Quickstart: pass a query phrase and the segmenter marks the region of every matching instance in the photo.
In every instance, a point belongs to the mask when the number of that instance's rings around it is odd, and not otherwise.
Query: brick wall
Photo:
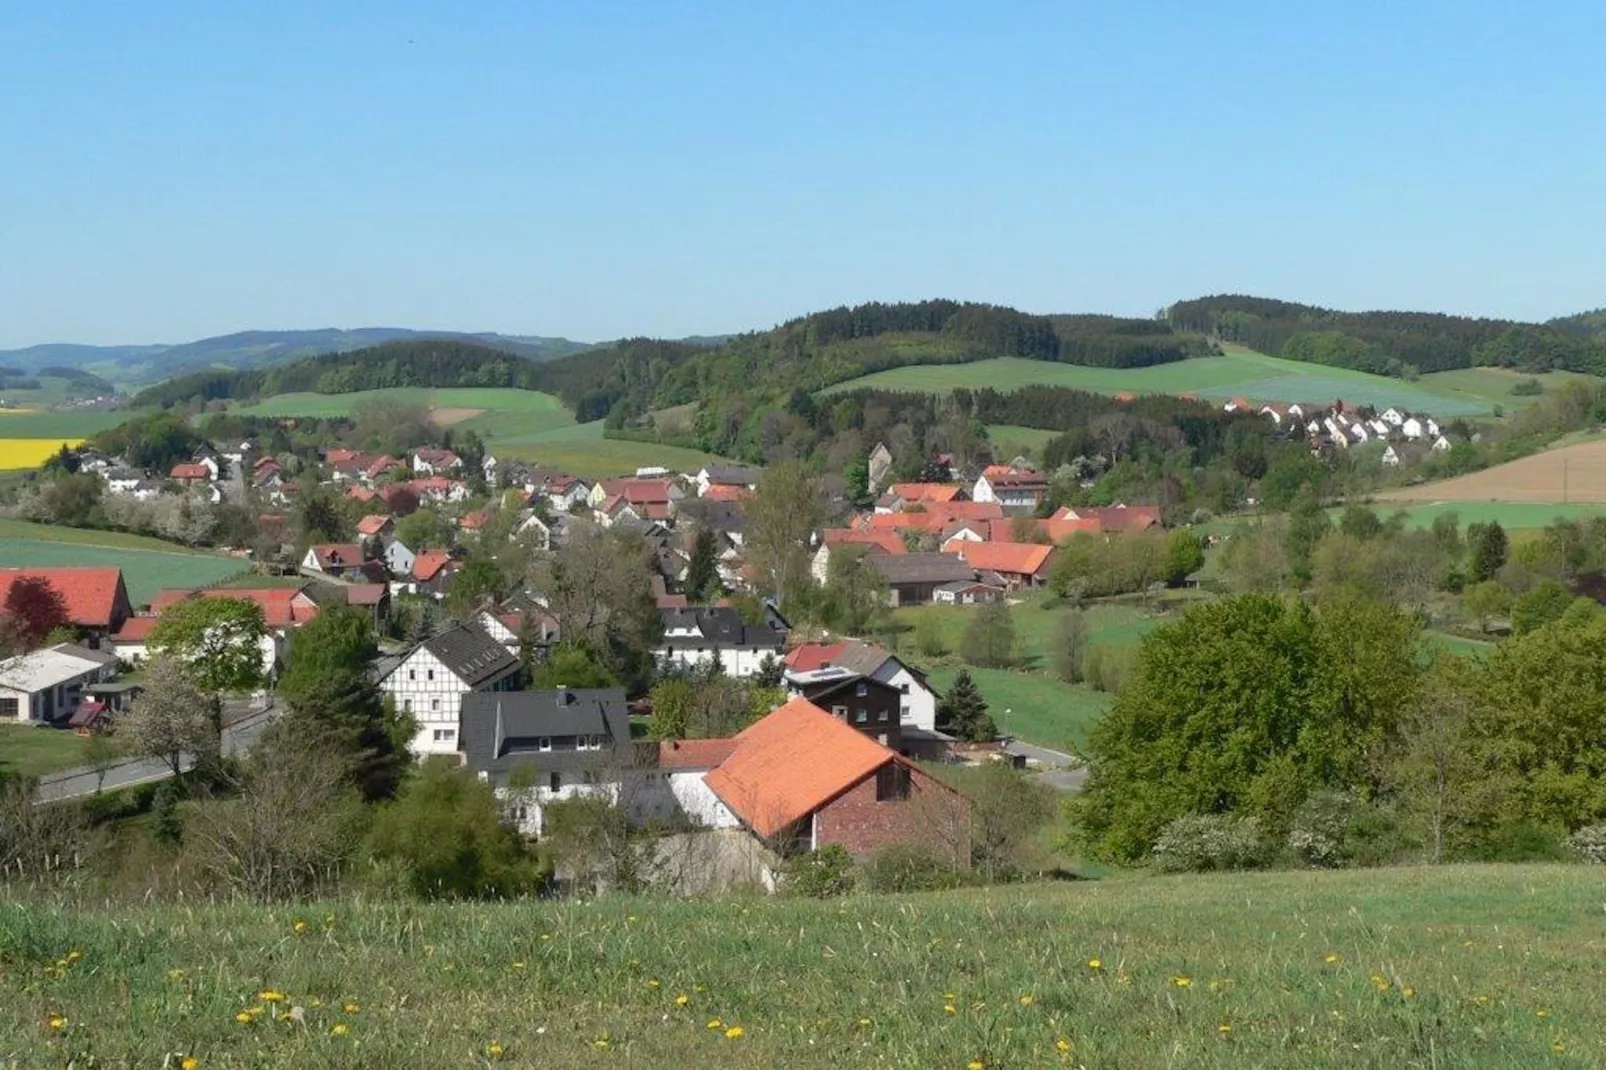
[[[970,802],[917,769],[910,769],[908,797],[900,800],[877,801],[877,775],[873,773],[817,812],[815,828],[820,848],[832,843],[843,845],[856,859],[866,859],[887,845],[909,843],[925,845],[952,859],[957,866],[968,867],[970,842]]]

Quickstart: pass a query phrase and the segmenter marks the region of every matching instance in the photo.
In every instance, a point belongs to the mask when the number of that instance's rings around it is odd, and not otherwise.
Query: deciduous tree
[[[192,678],[188,666],[172,658],[158,655],[152,659],[146,671],[144,689],[128,711],[118,718],[117,738],[130,753],[159,759],[177,776],[183,772],[186,755],[203,762],[218,755],[220,709],[214,692],[203,691]]]
[[[264,681],[262,641],[267,630],[262,605],[247,599],[223,597],[194,597],[169,606],[149,635],[148,648],[179,663],[202,690],[214,694],[249,691]]]
[[[68,623],[68,609],[62,594],[45,576],[20,576],[12,582],[0,611],[4,618],[7,630],[23,651],[37,648],[50,633]]]

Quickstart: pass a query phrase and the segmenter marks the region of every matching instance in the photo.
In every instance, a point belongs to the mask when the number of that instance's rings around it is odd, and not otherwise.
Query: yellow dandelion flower
[[[1035,1001],[1035,997],[1030,994],[1024,994],[1019,997],[1019,1002],[1022,1007],[1030,1007]]]
[[[53,1031],[60,1031],[65,1029],[68,1024],[68,1019],[63,1015],[56,1013],[51,1013],[47,1019],[47,1025]]]
[[[724,1035],[727,1039],[738,1039],[743,1035],[744,1031],[742,1027],[738,1026],[731,1026],[725,1030]]]
[[[1336,953],[1331,953],[1331,952],[1324,956],[1323,962],[1327,964],[1336,964],[1342,961],[1341,956]]]
[[[336,1022],[331,1027],[330,1032],[332,1036],[346,1036],[349,1032],[349,1025],[344,1022]]]
[[[967,1066],[967,1070],[985,1070],[985,1063],[981,1060],[977,1059],[969,1062]]]
[[[285,997],[283,993],[276,990],[267,989],[259,992],[259,999],[265,1002],[271,1003],[283,1001]]]
[[[185,976],[185,971],[177,968],[172,968],[167,971],[167,975],[169,979],[175,981],[182,980]]]
[[[351,1014],[355,1014],[360,1012],[361,1008],[359,1004],[353,1001],[348,1001],[342,1004],[342,1013]]]
[[[944,1012],[948,1014],[957,1014],[955,1004],[950,1003],[946,1003],[943,1007]]]
[[[1231,1024],[1224,1021],[1218,1025],[1218,1034],[1225,1035],[1230,1034],[1232,1030]]]
[[[872,1019],[866,1017],[858,1019],[858,1025],[861,1027],[870,1027],[873,1023]]]
[[[648,980],[648,986],[655,990],[659,989],[661,987],[661,983],[658,979],[654,978]]]
[[[1175,987],[1182,988],[1187,988],[1191,986],[1191,978],[1186,975],[1178,974],[1172,976],[1171,982]]]
[[[526,962],[522,961],[516,961],[511,964],[511,968],[515,970],[523,970],[527,968]]]
[[[1542,1008],[1534,1010],[1534,1016],[1539,1019],[1547,1019],[1551,1016],[1551,1012],[1547,1009]]]
[[[593,1041],[593,1045],[596,1049],[606,1051],[611,1047],[611,1039],[604,1034]]]
[[[292,925],[293,932],[298,934],[305,933],[308,929],[309,925],[306,919],[302,918],[295,918]]]
[[[706,1023],[706,1028],[710,1030],[717,1030],[723,1027],[723,1024],[721,1020],[717,1018],[712,1018]]]
[[[1097,957],[1088,959],[1087,964],[1088,968],[1096,971],[1102,969],[1102,960]]]
[[[956,1000],[956,994],[949,992],[944,992],[943,997],[944,1001],[952,1002]]]
[[[185,1056],[179,1061],[180,1070],[198,1070],[201,1064],[199,1058],[192,1056]]]
[[[1373,973],[1370,979],[1372,985],[1380,992],[1387,991],[1391,986],[1391,982],[1385,977],[1378,973]]]
[[[1055,1047],[1058,1052],[1062,1054],[1066,1054],[1070,1052],[1073,1046],[1070,1040],[1065,1037],[1060,1037],[1055,1042]]]
[[[256,1016],[249,1011],[239,1011],[234,1016],[234,1020],[240,1024],[250,1024]]]
[[[1413,986],[1406,985],[1401,989],[1401,993],[1404,998],[1412,998],[1415,994],[1415,990]]]
[[[1479,994],[1474,999],[1475,1005],[1479,1007],[1486,1007],[1491,1001],[1491,997],[1485,994]]]
[[[506,1048],[500,1043],[494,1041],[487,1045],[485,1052],[488,1059],[498,1059],[504,1055]]]

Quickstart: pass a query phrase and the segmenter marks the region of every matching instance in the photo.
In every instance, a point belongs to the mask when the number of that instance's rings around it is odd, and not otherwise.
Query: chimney
[[[564,683],[557,685],[556,703],[560,707],[565,707],[570,704],[572,697]]]

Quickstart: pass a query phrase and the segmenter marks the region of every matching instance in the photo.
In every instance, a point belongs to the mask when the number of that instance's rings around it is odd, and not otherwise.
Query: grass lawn
[[[111,566],[121,567],[131,602],[137,607],[148,603],[158,590],[169,587],[195,588],[238,574],[250,567],[245,561],[219,555],[192,551],[158,540],[120,533],[69,529],[0,519],[0,566],[19,567]]]
[[[257,404],[236,409],[241,415],[325,417],[349,416],[366,402],[383,401],[440,410],[479,412],[453,425],[456,429],[474,429],[487,439],[537,433],[573,425],[573,417],[552,394],[509,388],[446,388],[404,387],[336,394],[292,393],[268,398]]]
[[[0,773],[35,777],[84,764],[83,749],[84,740],[70,731],[48,727],[12,723],[0,725]]]
[[[989,425],[987,429],[989,439],[993,444],[998,455],[1007,459],[1024,452],[1033,459],[1040,461],[1044,446],[1061,433],[1032,428],[1010,425]]]
[[[1425,374],[1417,383],[1436,392],[1459,395],[1482,404],[1490,411],[1497,404],[1509,412],[1536,402],[1542,395],[1515,395],[1510,392],[1512,387],[1531,378],[1537,379],[1547,392],[1553,391],[1573,380],[1593,381],[1594,377],[1579,373],[1556,371],[1536,375],[1503,368],[1480,367]]]
[[[1597,984],[1603,940],[1599,873],[1587,866],[1431,866],[1390,870],[1142,877],[826,901],[750,898],[711,902],[622,897],[577,901],[418,905],[377,900],[278,907],[244,903],[63,907],[24,900],[0,909],[0,1034],[16,1066],[178,1065],[180,1052],[207,1070],[256,1068],[557,1066],[750,1068],[1185,1067],[1189,1070],[1582,1067],[1606,1064]],[[299,1022],[274,1020],[300,1007]]]
[[[135,414],[130,410],[110,412],[83,410],[58,411],[38,410],[0,410],[0,438],[47,439],[58,445],[64,441],[78,441],[111,427],[121,424]]]
[[[1052,651],[1058,622],[1067,609],[1042,596],[1034,596],[1011,608],[1019,667],[1031,671],[1052,670]],[[1167,616],[1162,612],[1151,612],[1138,605],[1113,602],[1098,602],[1083,609],[1090,645],[1128,646],[1136,643]],[[899,608],[893,616],[905,628],[900,637],[899,649],[913,657],[919,656],[914,644],[915,629],[922,618],[936,619],[949,652],[957,652],[965,628],[980,607],[931,605]]]
[[[1450,513],[1456,514],[1463,529],[1471,523],[1498,521],[1507,531],[1544,528],[1557,518],[1569,520],[1606,515],[1606,504],[1551,504],[1488,502],[1442,502],[1415,504],[1406,502],[1376,501],[1367,504],[1382,518],[1387,518],[1398,512],[1405,512],[1409,526],[1421,528],[1429,527],[1437,517]],[[1343,510],[1334,510],[1335,519]]]
[[[1108,709],[1115,696],[1091,689],[1087,684],[1070,685],[1048,674],[1001,670],[970,668],[972,678],[989,705],[989,713],[1001,732],[1038,746],[1060,751],[1074,751],[1084,748],[1092,728]],[[961,665],[951,664],[936,669],[928,675],[933,687],[941,694],[951,687]]]
[[[709,463],[719,463],[720,458],[691,449],[603,437],[603,424],[598,421],[585,424],[575,424],[543,432],[491,438],[492,450],[502,457],[515,457],[589,478],[600,478],[630,474],[642,467],[659,466],[678,472],[694,472]]]
[[[1403,407],[1445,417],[1489,414],[1490,404],[1451,386],[1439,389],[1425,379],[1416,383],[1360,372],[1285,360],[1228,345],[1223,356],[1201,358],[1144,368],[1126,369],[1098,368],[1004,357],[970,364],[901,367],[831,386],[825,393],[865,388],[945,393],[957,387],[992,387],[1003,392],[1034,384],[1060,385],[1109,395],[1120,392],[1175,394],[1192,393],[1204,398],[1220,400],[1240,395],[1257,402],[1331,401],[1340,397],[1349,404]]]

